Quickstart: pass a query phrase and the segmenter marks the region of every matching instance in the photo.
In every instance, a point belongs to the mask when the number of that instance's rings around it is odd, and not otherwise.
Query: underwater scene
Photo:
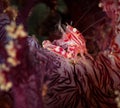
[[[120,24],[120,0],[0,0],[0,108],[120,108]]]

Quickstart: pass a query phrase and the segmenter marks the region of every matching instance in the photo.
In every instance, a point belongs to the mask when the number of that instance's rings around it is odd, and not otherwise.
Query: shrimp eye
[[[75,28],[73,28],[73,32],[77,32],[77,29]]]

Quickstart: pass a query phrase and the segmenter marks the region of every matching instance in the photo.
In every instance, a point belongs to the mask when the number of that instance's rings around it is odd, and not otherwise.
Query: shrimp
[[[63,31],[63,35],[62,39],[56,40],[56,41],[60,43],[57,45],[52,44],[51,42],[47,40],[42,42],[43,47],[58,54],[70,59],[74,59],[75,58],[80,54],[82,56],[85,54],[83,53],[87,53],[86,44],[85,40],[81,33],[75,28],[71,27],[73,26],[67,25],[65,31],[64,33]],[[65,46],[63,45],[68,46],[65,48],[61,46]]]

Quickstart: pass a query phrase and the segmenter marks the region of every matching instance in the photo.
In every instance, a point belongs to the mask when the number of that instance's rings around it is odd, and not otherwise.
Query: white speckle
[[[66,26],[67,30],[69,27],[70,26]]]
[[[77,29],[75,28],[73,28],[73,32],[77,32]]]
[[[65,55],[66,52],[64,51],[63,50],[61,54],[64,55]]]
[[[60,47],[58,45],[55,49],[56,52],[60,52]]]
[[[103,5],[102,3],[99,3],[98,6],[99,7],[101,8]]]

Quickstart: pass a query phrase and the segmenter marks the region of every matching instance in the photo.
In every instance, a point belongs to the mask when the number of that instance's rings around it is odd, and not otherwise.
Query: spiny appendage
[[[42,46],[43,44],[43,47],[60,55],[65,57],[66,58],[73,59],[77,57],[79,55],[83,56],[86,52],[87,53],[86,45],[85,40],[81,33],[75,28],[71,27],[73,26],[67,25],[66,28],[65,33],[64,31],[62,39],[56,41],[59,41],[59,45],[55,45],[50,42],[49,40],[43,41]],[[66,48],[62,47],[65,46],[64,45],[68,47]]]

